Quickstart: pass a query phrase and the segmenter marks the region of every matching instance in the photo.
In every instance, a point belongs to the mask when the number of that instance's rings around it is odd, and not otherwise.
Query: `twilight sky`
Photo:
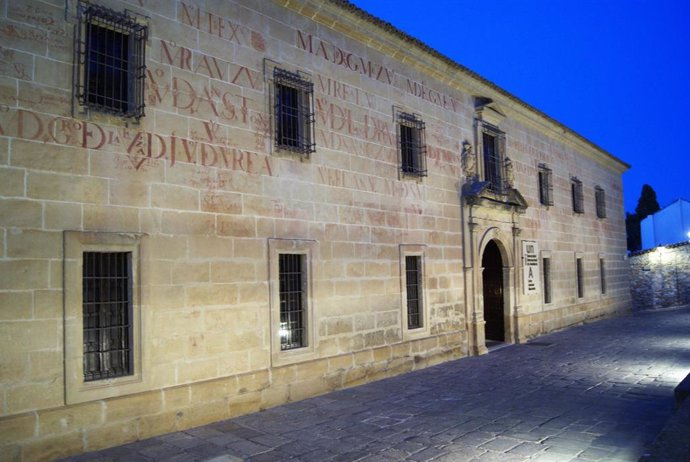
[[[625,210],[633,213],[643,184],[648,183],[656,190],[659,204],[662,208],[680,197],[690,201],[690,0],[363,0],[351,0],[354,4],[424,42],[438,51],[472,70],[552,117],[632,166],[624,176]]]

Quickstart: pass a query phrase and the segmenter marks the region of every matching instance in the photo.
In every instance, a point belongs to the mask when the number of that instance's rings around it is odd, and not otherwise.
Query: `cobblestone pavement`
[[[543,336],[528,344],[507,346],[480,357],[466,358],[392,378],[204,426],[68,459],[72,461],[204,461],[208,462],[255,461],[569,461],[638,461],[674,410],[673,389],[690,370],[690,308],[641,314],[606,320]]]

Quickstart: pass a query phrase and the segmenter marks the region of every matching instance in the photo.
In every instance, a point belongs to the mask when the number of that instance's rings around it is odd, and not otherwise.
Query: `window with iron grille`
[[[422,298],[421,293],[422,289],[421,268],[421,256],[411,256],[407,255],[405,259],[406,291],[407,297],[407,324],[408,329],[417,329],[423,327],[422,316]]]
[[[576,213],[584,213],[584,209],[583,188],[582,181],[575,177],[571,178],[571,191],[573,211]]]
[[[427,173],[426,166],[425,125],[418,115],[400,112],[398,114],[398,136],[399,150],[401,158],[401,172],[405,175],[425,177]]]
[[[78,6],[79,20],[75,37],[76,69],[76,96],[81,106],[124,117],[137,119],[144,116],[145,44],[147,37],[147,26],[141,23],[128,11],[121,13],[101,6],[80,2]]]
[[[507,190],[505,166],[505,135],[497,129],[491,127],[487,124],[483,125],[481,134],[482,138],[483,165],[484,169],[484,179],[488,184],[489,190],[497,193],[504,194]]]
[[[576,258],[576,267],[577,289],[577,298],[584,298],[584,279],[582,258]]]
[[[83,252],[83,369],[85,382],[124,376],[132,374],[132,256],[131,252]]]
[[[280,311],[280,327],[279,332],[281,350],[289,350],[307,346],[306,327],[305,294],[304,254],[279,254],[279,289]]]
[[[552,170],[544,164],[540,164],[538,172],[539,192],[540,204],[549,206],[553,205],[553,198],[552,175]]]
[[[600,282],[601,294],[606,294],[607,290],[606,277],[605,260],[602,258],[599,259],[600,278]]]
[[[552,299],[551,274],[551,259],[547,257],[542,259],[543,277],[543,285],[544,293],[543,295],[545,304],[551,303]]]
[[[276,67],[273,72],[274,86],[275,141],[276,147],[306,155],[315,152],[314,134],[313,83],[300,74],[284,70]]]
[[[595,186],[595,197],[596,213],[598,218],[606,218],[606,210],[605,191],[599,186]]]

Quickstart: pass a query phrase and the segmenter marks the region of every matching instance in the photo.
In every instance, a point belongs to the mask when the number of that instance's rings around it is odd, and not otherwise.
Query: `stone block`
[[[28,170],[43,170],[52,172],[71,173],[75,175],[87,175],[89,170],[87,151],[82,149],[76,149],[70,146],[62,146],[51,144],[15,139],[12,144],[12,166],[25,168]]]
[[[0,292],[0,321],[13,321],[17,320],[28,319],[33,316],[33,299],[31,291],[9,291],[7,292]]]
[[[39,229],[43,226],[42,219],[43,208],[41,202],[37,201],[22,199],[0,199],[0,226],[5,227],[26,227]]]
[[[155,414],[161,412],[163,407],[161,391],[155,391],[105,400],[105,421],[109,424],[122,421],[128,421],[139,416]]]
[[[62,233],[55,231],[47,231],[13,228],[7,235],[7,256],[10,258],[22,259],[23,258],[32,258],[57,259],[62,258]]]
[[[24,196],[25,184],[25,170],[18,168],[0,167],[0,196],[6,196],[8,197],[15,196],[19,197]]]
[[[30,441],[22,446],[22,459],[29,461],[54,460],[80,453],[84,450],[84,444],[82,432],[71,432],[73,433],[64,434],[57,436],[47,437]]]
[[[186,212],[163,211],[162,216],[161,230],[164,234],[177,235],[210,235],[215,233],[216,229],[215,217],[211,214],[202,213]]]
[[[83,227],[82,222],[82,205],[74,203],[45,201],[44,215],[44,229],[61,230],[81,229]]]
[[[0,418],[0,446],[28,439],[34,437],[37,433],[37,416],[33,413],[19,415]]]
[[[58,380],[57,376],[50,381],[41,383],[25,383],[6,390],[6,408],[8,413],[12,414],[55,407],[61,405],[64,399],[64,390],[63,383]]]
[[[74,433],[82,430],[99,426],[105,422],[104,417],[105,404],[99,401],[90,403],[51,410],[42,411],[38,413],[38,432],[39,436],[45,436],[68,433]]]
[[[85,451],[93,451],[118,445],[121,445],[135,441],[138,437],[138,420],[134,416],[129,420],[112,424],[108,424],[90,429],[84,431]]]
[[[92,177],[35,172],[29,172],[27,183],[27,196],[31,198],[100,204],[106,203],[108,186],[105,179]]]

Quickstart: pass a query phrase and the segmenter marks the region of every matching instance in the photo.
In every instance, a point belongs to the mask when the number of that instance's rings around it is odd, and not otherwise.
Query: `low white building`
[[[679,243],[685,241],[690,240],[690,202],[680,198],[661,210],[645,218],[641,223],[642,249],[648,249],[664,245]]]

